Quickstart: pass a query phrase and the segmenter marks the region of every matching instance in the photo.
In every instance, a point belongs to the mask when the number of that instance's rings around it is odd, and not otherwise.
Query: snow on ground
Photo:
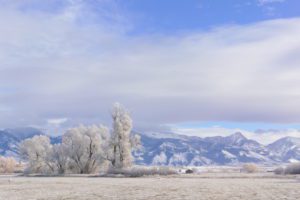
[[[300,193],[299,189],[300,185],[299,179],[296,177],[286,176],[262,175],[235,174],[231,176],[227,173],[207,173],[198,175],[179,175],[164,177],[122,178],[84,177],[27,177],[5,176],[0,176],[0,200],[22,200],[26,199],[37,200],[63,200],[70,199],[74,200],[101,199],[151,199],[204,199],[209,199],[222,200],[226,199],[235,200],[241,199],[246,200],[250,200],[260,199],[264,200],[275,199],[299,199]]]
[[[236,158],[236,156],[227,151],[223,150],[222,149],[222,153],[226,156],[225,157],[230,159],[235,158]]]

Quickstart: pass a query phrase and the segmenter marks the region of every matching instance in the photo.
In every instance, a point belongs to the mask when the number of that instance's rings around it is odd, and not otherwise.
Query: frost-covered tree
[[[54,168],[55,170],[54,172],[58,174],[63,174],[67,172],[69,165],[68,167],[68,163],[69,159],[68,156],[66,152],[66,146],[63,144],[54,144],[52,147],[51,155],[49,156],[50,162]]]
[[[115,104],[112,114],[113,122],[113,129],[111,135],[107,127],[101,125],[85,126],[82,125],[78,127],[70,129],[62,136],[62,143],[51,145],[49,137],[41,135],[28,139],[24,140],[20,145],[19,151],[22,158],[28,161],[28,172],[33,173],[63,174],[68,172],[85,174],[97,172],[95,171],[104,164],[110,163],[115,168],[121,169],[130,167],[133,161],[132,152],[140,147],[140,136],[131,134],[132,122],[130,115],[120,104]]]
[[[19,148],[20,153],[21,157],[27,160],[29,165],[27,170],[31,173],[53,173],[55,170],[54,166],[53,166],[51,157],[52,153],[52,145],[51,145],[49,137],[41,135],[39,136],[35,136],[32,138],[24,140],[20,145]]]
[[[106,157],[106,145],[108,142],[109,137],[109,133],[108,128],[101,125],[97,126],[94,125],[89,127],[81,126],[77,128],[73,128],[69,130],[63,135],[62,144],[64,146],[66,155],[69,159],[69,166],[70,170],[74,173],[82,173],[80,174],[92,173],[96,170]]]
[[[82,126],[68,130],[63,136],[61,144],[51,144],[48,136],[34,136],[33,138],[27,139],[21,143],[19,148],[20,154],[24,159],[28,161],[28,172],[32,173],[63,174],[69,171],[73,173],[93,173],[101,165],[103,160],[107,157],[106,155],[109,138],[109,133],[108,128],[101,126],[96,126],[95,125],[88,127]]]
[[[128,111],[122,106],[118,103],[115,103],[113,109],[112,113],[113,125],[113,129],[111,139],[110,159],[113,167],[116,168],[126,168],[131,167],[133,162],[133,158],[131,153],[133,149],[134,148],[139,146],[140,142],[140,138],[137,136],[133,136],[131,135],[132,125],[132,120],[130,116]]]

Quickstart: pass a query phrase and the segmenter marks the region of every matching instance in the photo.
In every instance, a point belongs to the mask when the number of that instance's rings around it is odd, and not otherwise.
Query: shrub
[[[187,174],[191,174],[195,172],[194,171],[190,169],[187,169],[185,173]]]
[[[289,165],[285,168],[284,173],[287,174],[300,174],[300,163],[293,163]]]
[[[244,164],[242,169],[244,169],[242,170],[248,173],[254,173],[258,171],[258,168],[255,164],[251,163],[246,163],[248,164]]]
[[[274,172],[275,174],[280,175],[285,173],[285,169],[283,167],[279,167],[275,169]]]
[[[139,177],[143,176],[160,175],[164,175],[164,176],[168,175],[177,174],[177,171],[169,167],[131,167],[133,168],[118,169],[114,168],[110,168],[107,173],[110,174],[118,174],[123,175],[129,177]]]
[[[0,173],[13,173],[15,171],[16,163],[15,159],[11,157],[0,157]]]

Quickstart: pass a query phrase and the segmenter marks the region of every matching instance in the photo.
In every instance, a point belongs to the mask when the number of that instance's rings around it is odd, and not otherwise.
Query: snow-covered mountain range
[[[226,137],[219,136],[202,138],[193,136],[187,136],[170,133],[136,133],[142,136],[141,137],[143,147],[140,151],[133,153],[137,164],[150,165],[172,165],[176,166],[183,165],[195,166],[208,165],[232,165],[251,162],[256,163],[270,165],[278,163],[284,163],[300,161],[300,138],[287,137],[279,139],[273,143],[266,146],[261,144],[256,141],[248,139],[238,132]],[[18,153],[18,143],[23,140],[37,135],[44,134],[40,131],[33,128],[24,128],[20,129],[8,129],[0,131],[0,155],[17,157]],[[51,137],[51,141],[54,143],[58,143],[61,141],[61,137]]]
[[[39,135],[43,134],[42,131],[39,130],[34,128],[27,127],[25,128],[20,128],[10,129],[0,130],[0,155],[7,156],[12,156],[14,157],[18,155],[18,143],[27,138],[30,138],[34,136],[35,135]]]
[[[136,163],[148,165],[188,165],[192,166],[211,165],[232,165],[249,162],[270,165],[278,163],[284,163],[300,161],[300,138],[287,137],[280,139],[269,145],[263,145],[253,140],[247,139],[242,133],[238,132],[226,137],[219,136],[202,138],[193,136],[187,136],[170,133],[165,134],[155,133],[140,133],[143,145],[143,150],[134,154],[136,159]]]

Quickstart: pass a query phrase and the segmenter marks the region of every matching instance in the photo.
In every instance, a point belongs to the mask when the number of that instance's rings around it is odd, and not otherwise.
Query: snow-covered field
[[[219,199],[221,200],[228,199],[232,200],[245,199],[253,200],[258,199],[263,199],[267,200],[274,199],[299,199],[300,195],[300,181],[299,177],[291,176],[275,176],[271,174],[254,174],[250,175],[241,173],[225,174],[205,173],[200,175],[179,175],[164,177],[120,178],[88,177],[27,177],[5,176],[0,176],[0,200],[41,200],[48,199],[55,200],[66,199],[70,200],[93,199],[166,199]]]

